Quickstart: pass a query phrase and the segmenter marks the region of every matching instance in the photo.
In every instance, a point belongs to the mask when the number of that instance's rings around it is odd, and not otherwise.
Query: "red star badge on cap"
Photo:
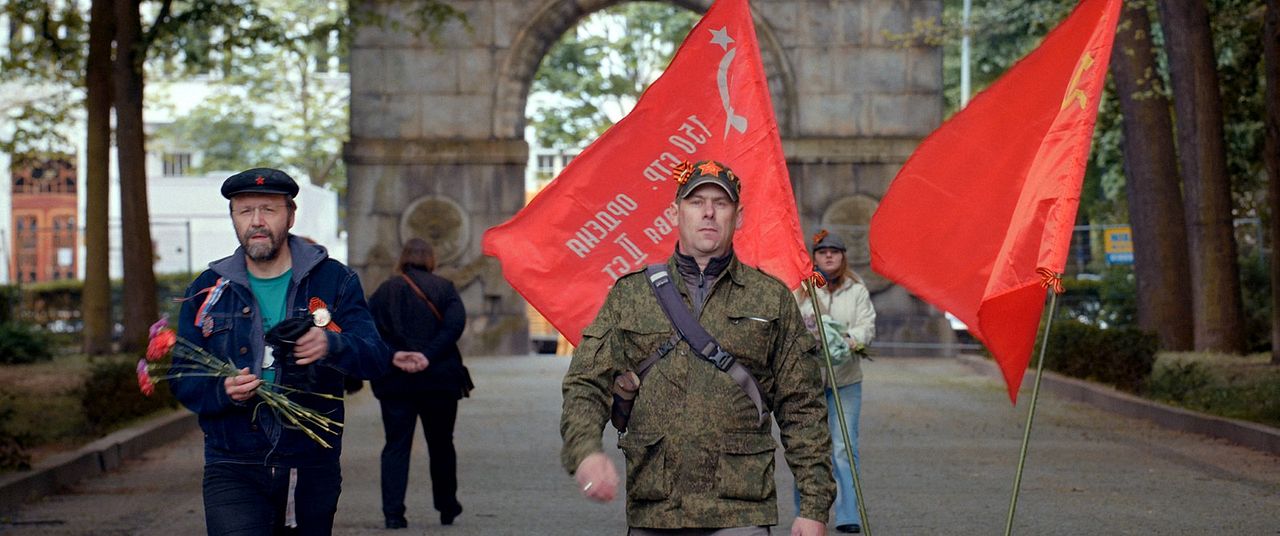
[[[261,176],[257,176],[255,180],[256,185],[262,185],[265,183],[265,179]]]
[[[709,161],[698,166],[700,173],[706,175],[718,175],[723,169],[713,161]]]

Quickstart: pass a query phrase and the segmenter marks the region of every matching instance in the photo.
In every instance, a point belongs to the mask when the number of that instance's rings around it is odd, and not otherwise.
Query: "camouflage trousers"
[[[658,529],[630,528],[627,536],[768,536],[772,533],[769,526],[751,526],[743,527],[712,529],[697,528],[677,529]]]

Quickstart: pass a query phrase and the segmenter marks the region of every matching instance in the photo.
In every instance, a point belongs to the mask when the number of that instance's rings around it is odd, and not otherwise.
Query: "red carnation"
[[[174,346],[177,338],[175,332],[171,329],[161,329],[150,340],[146,352],[146,360],[151,361],[157,361],[167,356]]]
[[[137,377],[140,390],[146,396],[151,396],[154,392],[155,388],[151,378],[150,378],[146,360],[140,359],[137,366]]]

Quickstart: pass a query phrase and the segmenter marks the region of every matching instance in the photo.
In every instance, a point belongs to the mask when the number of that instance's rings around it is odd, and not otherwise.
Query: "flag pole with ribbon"
[[[839,423],[852,476],[859,516],[862,523],[861,528],[868,536],[872,535],[867,515],[857,466],[855,462],[853,444],[846,420],[840,393],[834,386],[835,373],[833,363],[827,341],[816,289],[827,284],[826,278],[816,268],[813,273],[802,281],[809,297],[819,331],[818,336],[824,359],[827,380],[832,382],[832,397],[835,403],[835,414],[842,417],[836,419]]]
[[[872,219],[868,236],[873,271],[908,289],[915,296],[958,318],[991,353],[1003,376],[1010,401],[1015,403],[1032,357],[1045,305],[1045,288],[1054,291],[1049,303],[1052,314],[1069,252],[1095,123],[1104,87],[1122,0],[1080,0],[1073,12],[1047,34],[1041,43],[919,144],[890,185]],[[1006,529],[1011,532],[1046,348],[1042,344],[1032,405],[1028,414]]]
[[[1058,295],[1064,292],[1061,280],[1061,276],[1046,268],[1038,268],[1037,272],[1043,277],[1041,284],[1046,290],[1049,300],[1048,315],[1045,321],[1045,327],[1036,367],[1036,372],[1018,461],[1004,535],[1008,536],[1012,535],[1012,529],[1023,471],[1027,455],[1029,440],[1035,413],[1043,372],[1044,357],[1046,352],[1049,334],[1052,326]]]

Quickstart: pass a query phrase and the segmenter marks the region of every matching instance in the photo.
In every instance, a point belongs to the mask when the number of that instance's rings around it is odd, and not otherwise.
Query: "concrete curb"
[[[1245,421],[1223,418],[1158,403],[1119,391],[1114,388],[1068,377],[1046,370],[1043,377],[1041,386],[1044,391],[1069,400],[1085,403],[1123,416],[1147,420],[1166,428],[1224,439],[1255,450],[1280,455],[1280,429]],[[995,362],[977,356],[961,355],[957,359],[977,372],[999,378],[1003,378]],[[1035,371],[1031,368],[1024,377],[1024,386],[1034,383]]]
[[[137,457],[149,450],[180,438],[198,427],[197,417],[192,413],[184,409],[154,418],[139,425],[114,432],[75,451],[53,456],[37,464],[31,470],[0,476],[0,512],[7,513],[16,511],[26,502],[52,494],[85,478],[108,472],[120,467],[124,460]]]

